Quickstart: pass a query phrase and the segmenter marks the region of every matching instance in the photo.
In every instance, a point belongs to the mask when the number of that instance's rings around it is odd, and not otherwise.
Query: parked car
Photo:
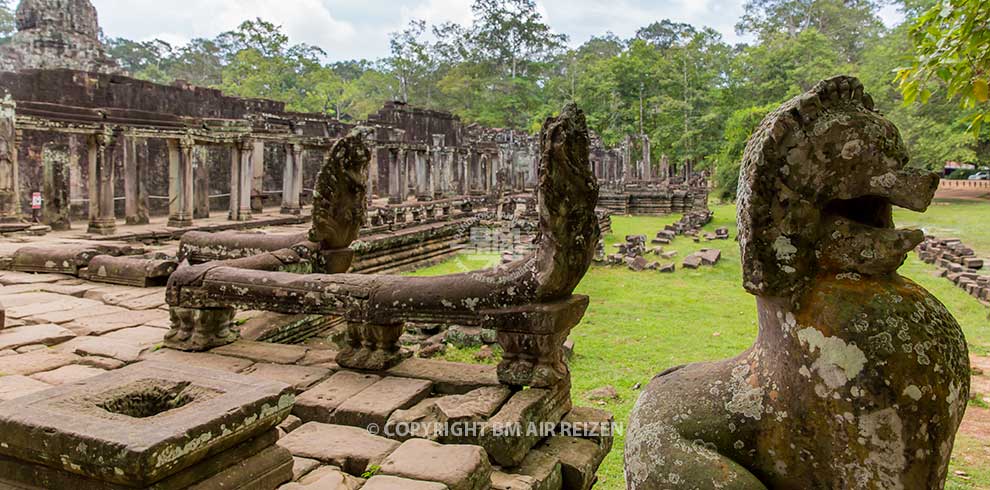
[[[967,180],[990,180],[990,171],[980,171],[976,173],[969,176]]]

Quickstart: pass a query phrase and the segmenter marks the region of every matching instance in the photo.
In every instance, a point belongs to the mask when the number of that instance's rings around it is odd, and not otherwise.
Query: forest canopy
[[[567,101],[576,101],[587,113],[589,124],[610,147],[641,134],[649,135],[654,163],[665,156],[671,163],[693,162],[696,168],[712,169],[724,197],[734,197],[736,175],[746,139],[765,114],[785,100],[808,89],[820,79],[840,73],[860,77],[882,111],[899,126],[916,165],[940,170],[947,160],[990,165],[990,133],[987,80],[990,67],[990,0],[901,0],[893,3],[904,13],[905,22],[886,28],[877,14],[884,3],[876,0],[747,0],[735,29],[752,41],[731,46],[713,29],[660,19],[642,26],[627,40],[606,31],[577,46],[545,21],[533,0],[474,0],[472,23],[431,25],[417,19],[389,37],[390,54],[383,59],[328,62],[320,47],[294,43],[279,26],[262,19],[246,20],[237,29],[177,46],[158,40],[104,39],[110,52],[134,77],[162,83],[181,80],[246,97],[263,97],[285,102],[289,110],[324,113],[345,120],[361,120],[390,100],[453,112],[468,122],[533,131]],[[10,1],[0,0],[0,44],[14,32]]]

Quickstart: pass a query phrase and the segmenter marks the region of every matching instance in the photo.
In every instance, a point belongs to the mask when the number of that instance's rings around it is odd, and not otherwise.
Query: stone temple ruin
[[[744,287],[758,298],[759,334],[754,345],[735,359],[681,366],[663,372],[645,389],[632,413],[625,446],[626,479],[629,489],[704,488],[764,489],[769,488],[943,488],[955,435],[967,405],[970,379],[969,361],[963,331],[941,303],[928,292],[895,271],[924,237],[920,230],[895,230],[891,214],[893,204],[920,212],[928,207],[938,184],[938,175],[906,167],[908,156],[895,126],[874,111],[872,100],[856,78],[838,77],[819,82],[812,90],[785,103],[766,118],[748,142],[740,182],[739,218]]]

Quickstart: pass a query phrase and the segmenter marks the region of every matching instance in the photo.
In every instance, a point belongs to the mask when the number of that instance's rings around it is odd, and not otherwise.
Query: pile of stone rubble
[[[975,251],[956,238],[948,238],[942,239],[932,236],[926,236],[925,240],[916,248],[919,258],[928,264],[934,264],[939,268],[937,275],[947,278],[969,294],[980,300],[985,305],[990,306],[990,275],[981,272],[983,268],[985,260],[976,256]]]

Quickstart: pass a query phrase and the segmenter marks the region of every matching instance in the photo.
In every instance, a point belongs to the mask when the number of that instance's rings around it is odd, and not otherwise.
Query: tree
[[[13,10],[10,5],[10,0],[0,0],[0,44],[6,43],[9,39],[16,31],[15,16],[14,18]]]
[[[910,35],[914,45],[914,59],[910,66],[899,69],[897,77],[906,104],[916,102],[927,103],[934,92],[944,90],[949,98],[958,99],[963,110],[969,112],[969,129],[974,135],[981,136],[982,123],[990,121],[990,25],[990,0],[942,0],[919,16],[911,28]]]

